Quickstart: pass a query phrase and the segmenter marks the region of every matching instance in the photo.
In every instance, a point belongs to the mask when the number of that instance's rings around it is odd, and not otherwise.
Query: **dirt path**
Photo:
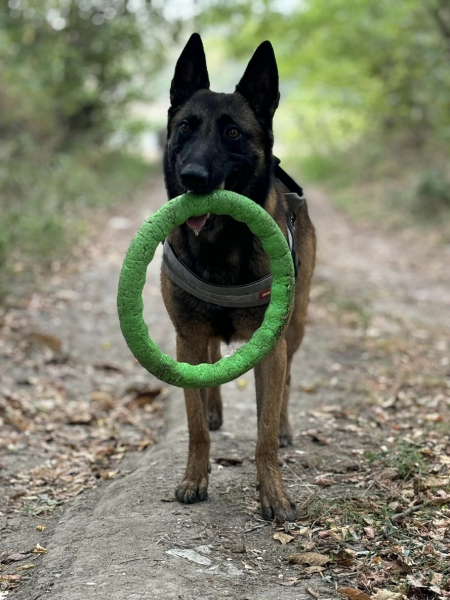
[[[143,600],[161,598],[184,600],[337,598],[337,587],[356,586],[370,594],[376,589],[393,589],[412,594],[433,584],[431,573],[439,575],[434,582],[443,594],[448,560],[449,515],[445,506],[450,448],[446,440],[450,395],[449,377],[450,283],[445,271],[450,259],[450,248],[433,249],[383,237],[349,223],[319,192],[310,194],[309,207],[318,231],[320,250],[307,335],[293,367],[292,420],[296,432],[294,447],[280,451],[284,480],[301,506],[301,519],[287,531],[291,538],[286,546],[272,537],[285,529],[260,520],[255,487],[254,456],[256,421],[252,374],[224,386],[225,420],[222,431],[212,433],[212,469],[208,502],[185,507],[173,501],[173,490],[185,467],[187,435],[182,393],[174,388],[142,407],[131,409],[126,391],[135,379],[157,385],[134,364],[118,330],[115,305],[117,277],[128,242],[144,218],[165,200],[161,183],[146,202],[129,212],[125,209],[101,231],[91,250],[80,257],[80,269],[70,275],[57,274],[29,304],[3,315],[8,340],[24,337],[23,332],[40,332],[53,337],[37,340],[47,345],[48,362],[36,359],[31,347],[26,363],[12,360],[13,368],[4,367],[11,356],[9,342],[3,343],[0,366],[2,390],[20,402],[21,386],[33,386],[54,368],[66,395],[49,410],[62,412],[76,398],[93,399],[114,413],[114,423],[99,423],[96,416],[71,415],[49,429],[44,445],[37,432],[8,442],[2,460],[5,481],[13,491],[31,482],[24,473],[50,459],[49,470],[59,463],[51,451],[58,434],[72,435],[71,447],[98,431],[99,445],[114,435],[124,443],[109,454],[119,454],[116,470],[109,462],[96,481],[77,471],[79,481],[70,479],[70,463],[64,466],[68,484],[61,488],[61,499],[72,498],[52,511],[42,510],[42,495],[20,491],[33,511],[7,505],[0,521],[5,574],[20,575],[20,585],[9,593],[19,600]],[[162,350],[174,355],[174,335],[157,288],[159,260],[153,260],[145,300],[147,324]],[[325,566],[289,564],[287,558],[292,552],[317,552],[330,558]],[[433,513],[414,511],[415,521],[394,516],[419,502],[429,504]],[[14,552],[28,553],[38,543],[48,551],[16,561],[6,559]],[[429,477],[442,478],[435,485],[417,484],[416,470]],[[146,448],[147,440],[160,439],[143,453],[122,451]],[[33,486],[56,484],[45,474]],[[63,349],[51,347],[53,338],[62,340]],[[165,427],[162,431],[161,406],[165,405]],[[28,563],[36,566],[18,571],[16,566]],[[113,403],[125,397],[120,410]],[[60,353],[67,358],[55,366]],[[82,490],[69,491],[81,482]],[[45,523],[44,532],[35,527]]]

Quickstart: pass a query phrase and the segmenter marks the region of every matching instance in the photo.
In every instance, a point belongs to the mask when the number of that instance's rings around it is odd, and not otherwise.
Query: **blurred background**
[[[388,230],[409,227],[432,230],[440,242],[450,242],[450,0],[169,0],[3,0],[0,11],[0,303],[14,281],[32,282],[46,273],[88,230],[92,211],[120,202],[127,207],[160,168],[169,86],[177,56],[193,31],[200,32],[204,40],[213,91],[232,91],[256,46],[267,38],[273,43],[279,65],[282,101],[275,120],[276,152],[303,185],[322,185],[334,203],[354,218],[368,220]]]

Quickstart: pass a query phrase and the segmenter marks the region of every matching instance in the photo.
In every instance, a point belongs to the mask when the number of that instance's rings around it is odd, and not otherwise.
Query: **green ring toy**
[[[251,369],[268,353],[280,337],[287,322],[293,304],[295,283],[292,257],[285,238],[275,221],[263,208],[248,198],[227,190],[216,190],[208,194],[186,193],[168,202],[155,212],[141,227],[129,247],[120,275],[118,295],[118,308],[121,330],[132,353],[144,368],[164,382],[184,388],[204,388],[216,386],[235,379]],[[250,230],[261,239],[262,246],[269,256],[272,275],[271,299],[261,325],[246,344],[238,349],[232,356],[223,358],[216,363],[195,365],[179,363],[160,351],[149,335],[142,313],[143,309],[142,291],[145,283],[147,267],[153,258],[157,247],[174,227],[179,226],[192,216],[200,216],[209,212],[218,215],[225,214],[247,224]]]

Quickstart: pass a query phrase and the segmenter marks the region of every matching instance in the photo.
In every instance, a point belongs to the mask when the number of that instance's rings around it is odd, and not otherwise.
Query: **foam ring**
[[[284,330],[293,304],[295,283],[293,261],[286,239],[275,221],[264,209],[248,198],[227,190],[216,190],[208,194],[186,193],[168,202],[155,212],[141,227],[129,247],[120,275],[118,294],[118,308],[121,330],[132,353],[142,366],[159,379],[167,383],[184,388],[208,388],[228,382],[242,375],[259,363],[274,346]],[[153,258],[157,247],[175,226],[179,226],[190,217],[203,215],[209,212],[218,215],[225,214],[247,224],[250,230],[260,237],[262,246],[269,256],[272,276],[271,299],[261,325],[254,333],[249,341],[229,357],[225,357],[213,364],[205,363],[197,365],[177,362],[162,352],[148,334],[148,329],[142,315],[143,307],[142,293],[146,278],[147,267]]]

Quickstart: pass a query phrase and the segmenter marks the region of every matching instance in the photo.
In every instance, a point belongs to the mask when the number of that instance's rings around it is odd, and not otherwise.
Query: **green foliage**
[[[283,2],[245,3],[239,2],[213,3],[213,10],[205,16],[207,21],[230,19],[242,23],[238,36],[231,36],[229,47],[237,56],[248,55],[258,43],[267,38],[273,42],[279,64],[282,84],[281,91],[291,115],[291,125],[322,149],[353,142],[365,134],[376,131],[397,132],[407,129],[413,131],[416,145],[423,143],[431,133],[450,143],[450,17],[447,0],[399,0],[395,2],[388,0],[304,0],[283,11]],[[243,3],[248,14],[246,20],[240,19]]]
[[[155,8],[149,0],[9,0],[0,4],[0,187],[1,218],[0,241],[0,292],[6,288],[9,279],[21,272],[27,277],[37,268],[65,255],[65,251],[78,239],[84,228],[83,220],[89,207],[109,204],[129,196],[150,171],[144,160],[111,150],[113,135],[119,131],[121,140],[128,141],[143,129],[130,109],[135,101],[152,99],[152,77],[163,65],[168,42],[176,37],[177,21],[167,25],[162,13],[163,7]]]
[[[450,180],[444,174],[443,170],[435,169],[429,169],[424,172],[417,183],[412,204],[412,210],[416,211],[420,216],[426,219],[438,220],[444,216],[450,216]]]
[[[135,192],[135,188],[148,177],[153,169],[142,159],[117,152],[100,154],[98,148],[82,146],[70,153],[42,156],[32,144],[24,152],[21,160],[11,163],[8,172],[0,175],[0,196],[2,200],[2,226],[0,230],[0,299],[8,289],[8,283],[13,273],[29,273],[36,266],[48,266],[55,259],[63,260],[67,252],[85,230],[86,211],[95,207],[105,207],[128,198]]]
[[[20,102],[16,111],[22,117],[38,115],[45,121],[33,124],[33,128],[49,134],[51,124],[58,129],[59,142],[67,146],[79,132],[91,131],[97,139],[114,128],[114,123],[131,101],[151,97],[151,77],[162,65],[167,38],[171,38],[171,29],[166,27],[161,11],[156,10],[149,1],[128,3],[124,0],[109,0],[101,3],[91,0],[11,0],[0,6],[0,93]],[[146,35],[150,28],[153,35]]]
[[[446,240],[445,223],[449,221],[450,87],[450,5],[448,0],[377,0],[305,0],[301,2],[232,0],[226,3],[220,0],[203,0],[203,23],[210,26],[219,23],[228,31],[227,53],[246,61],[259,43],[268,38],[273,43],[280,72],[281,103],[275,121],[275,139],[282,142],[276,149],[288,169],[298,173],[303,182],[326,183],[335,203],[357,218],[375,219],[391,228],[419,223],[439,228]]]

